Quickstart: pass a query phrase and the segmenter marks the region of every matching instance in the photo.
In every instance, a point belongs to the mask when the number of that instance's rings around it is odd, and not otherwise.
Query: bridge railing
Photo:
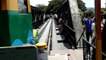
[[[51,47],[51,42],[52,30],[52,24],[53,20],[52,19],[48,19],[45,23],[41,28],[39,31],[39,42],[42,42],[47,44],[47,51],[49,55]]]
[[[43,23],[43,21],[41,20],[37,21],[32,23],[34,29],[40,28],[38,27],[41,26]]]
[[[79,39],[77,42],[77,46],[79,42],[80,44],[81,39],[83,43],[83,54],[84,60],[88,60],[86,59],[92,60],[96,60],[96,45],[95,47],[96,40],[95,39],[96,37],[93,38],[91,44],[89,41],[88,42],[84,36],[85,30],[84,30]],[[106,54],[103,52],[101,52],[101,53],[104,58],[102,59],[106,58]],[[88,53],[87,54],[88,49],[87,45],[89,45],[90,49],[89,48],[90,52]]]
[[[71,44],[74,48],[72,49],[76,49],[77,48],[76,45],[75,32],[74,30],[64,23],[63,26],[63,33],[65,36],[65,40],[69,41],[70,44],[71,42]]]

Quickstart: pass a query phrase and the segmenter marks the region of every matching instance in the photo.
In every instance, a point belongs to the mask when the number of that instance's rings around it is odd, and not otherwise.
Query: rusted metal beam
[[[102,38],[101,33],[101,20],[102,22],[101,17],[101,0],[95,0],[95,4],[96,16],[96,31],[97,35],[96,42],[96,60],[102,60],[102,53],[101,55],[102,49],[102,41],[101,36]]]

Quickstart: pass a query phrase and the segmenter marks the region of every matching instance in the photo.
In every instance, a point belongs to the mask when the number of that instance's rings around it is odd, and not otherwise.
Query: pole
[[[101,17],[101,0],[95,0],[95,4],[96,16],[96,30],[97,34],[96,43],[96,60],[102,60],[102,53],[101,55],[102,50],[102,46],[101,33],[101,20],[102,22]]]
[[[105,9],[106,7],[106,2],[105,4]]]
[[[106,7],[106,0],[105,1],[105,9]]]

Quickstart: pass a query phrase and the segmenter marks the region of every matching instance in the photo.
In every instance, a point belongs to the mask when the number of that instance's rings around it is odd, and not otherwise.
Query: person
[[[63,31],[63,24],[64,22],[62,18],[60,18],[58,22],[58,27],[59,29],[61,35]]]
[[[54,14],[54,19],[56,23],[57,25],[59,20],[59,19],[57,14]]]
[[[54,19],[57,20],[58,16],[57,14],[54,14]]]
[[[106,21],[104,22],[104,26],[102,32],[102,51],[105,52],[106,52],[106,46],[105,48],[106,42]],[[104,21],[105,19],[106,20],[106,13],[104,16]]]
[[[92,39],[96,40],[95,39],[96,35],[96,23],[95,25],[96,21],[95,23],[96,18],[94,16],[93,20],[92,27],[93,32],[92,30]]]
[[[94,22],[93,18],[92,20],[92,16],[93,15],[89,14],[88,13],[87,18],[84,22],[85,26],[84,30],[85,28],[86,32],[86,36],[88,43],[90,39],[91,36],[92,38],[92,31],[93,33],[92,25]],[[87,44],[87,53],[90,53],[90,46],[91,45]]]

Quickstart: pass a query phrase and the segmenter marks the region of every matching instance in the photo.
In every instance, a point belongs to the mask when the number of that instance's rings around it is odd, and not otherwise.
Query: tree
[[[78,6],[80,10],[81,8],[81,12],[82,10],[83,12],[87,10],[86,6],[85,8],[85,3],[81,0],[77,0]]]
[[[86,10],[84,13],[84,15],[86,18],[89,14],[93,16],[92,17],[94,16],[94,11],[90,10]]]
[[[37,7],[37,8],[43,12],[47,11],[46,10],[46,7],[48,7],[42,4],[38,4]]]
[[[49,4],[47,8],[47,12],[56,12],[56,11],[62,4],[64,0],[51,0],[49,3]]]
[[[47,8],[47,12],[53,12],[51,11],[55,12],[56,10],[57,9],[62,5],[65,0],[51,0],[49,3],[48,7]],[[76,0],[78,4],[79,9],[84,12],[85,11],[86,11],[85,3],[81,0]]]
[[[106,8],[101,8],[101,14],[106,14]]]

